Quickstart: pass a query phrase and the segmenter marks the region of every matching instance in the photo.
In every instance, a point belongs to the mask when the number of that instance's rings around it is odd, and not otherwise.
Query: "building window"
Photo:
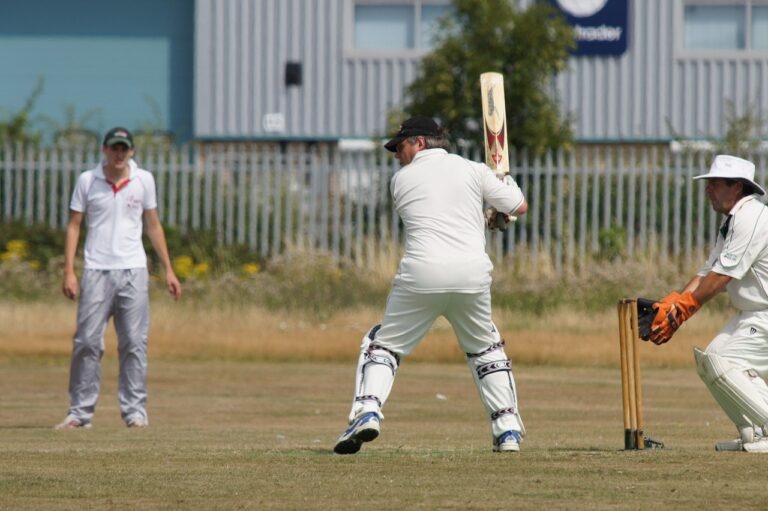
[[[759,49],[763,50],[768,49],[768,6],[752,6],[752,32],[751,43],[753,49]]]
[[[762,0],[733,0],[729,1],[697,0],[687,0],[684,6],[684,48],[691,50],[729,50],[743,51],[768,49],[768,5]]]
[[[354,48],[361,50],[429,50],[433,48],[438,21],[451,8],[448,3],[427,2],[423,0],[394,2],[358,0],[354,6]]]

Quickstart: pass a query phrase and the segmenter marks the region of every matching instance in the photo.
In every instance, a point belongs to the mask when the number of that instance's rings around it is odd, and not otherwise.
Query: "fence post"
[[[628,184],[627,189],[627,207],[626,211],[627,221],[627,252],[630,257],[634,255],[635,233],[635,210],[637,202],[636,195],[636,181],[637,177],[636,170],[636,155],[635,148],[631,147],[628,152],[629,154],[629,164],[626,168]],[[626,158],[622,158],[622,162],[626,165]],[[642,203],[642,198],[640,202]]]

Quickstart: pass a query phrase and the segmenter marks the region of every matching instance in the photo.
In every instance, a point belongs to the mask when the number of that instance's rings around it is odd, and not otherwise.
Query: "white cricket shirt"
[[[483,209],[484,201],[504,212],[516,211],[524,202],[524,196],[514,180],[500,181],[486,165],[470,161],[441,149],[426,149],[418,152],[411,163],[398,170],[390,183],[396,209],[405,226],[405,251],[394,282],[413,292],[453,292],[476,293],[484,291],[490,286],[493,266],[485,250],[485,221]]]
[[[155,183],[152,175],[147,171],[139,168],[134,161],[130,160],[130,177],[119,189],[106,179],[101,162],[96,168],[83,172],[78,178],[71,200],[70,209],[85,214],[87,226],[84,254],[85,268],[106,270],[143,268],[147,267],[146,254],[142,244],[143,221],[144,210],[157,208]]]
[[[704,276],[711,271],[732,277],[727,288],[732,304],[741,311],[756,311],[768,309],[768,209],[759,199],[758,195],[750,195],[737,202],[724,220],[723,224],[728,223],[728,230],[724,238],[719,234],[715,245],[704,267],[698,272],[698,276]]]

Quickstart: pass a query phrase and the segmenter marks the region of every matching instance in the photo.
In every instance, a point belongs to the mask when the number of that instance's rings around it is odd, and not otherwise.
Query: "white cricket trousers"
[[[376,342],[403,356],[410,354],[428,332],[438,316],[444,316],[452,326],[461,349],[466,353],[475,353],[482,352],[501,339],[492,321],[490,291],[475,293],[444,292],[438,293],[416,293],[394,285],[388,298],[381,329],[376,333]]]
[[[111,316],[113,319],[118,339],[119,369],[118,398],[122,419],[127,422],[138,417],[147,419],[146,407],[147,393],[147,340],[149,320],[148,275],[147,268],[122,270],[85,270],[81,279],[76,331],[73,341],[69,387],[70,403],[69,414],[87,423],[91,422],[99,395],[101,361],[104,351],[104,332]]]
[[[381,327],[370,332],[363,341],[357,371],[355,396],[349,421],[363,413],[373,411],[383,417],[381,410],[389,395],[400,358],[406,356],[418,345],[438,316],[444,316],[451,324],[471,371],[482,401],[490,417],[492,434],[496,438],[506,431],[515,430],[524,434],[525,430],[518,410],[517,395],[511,364],[504,351],[504,344],[496,327],[492,322],[490,289],[479,293],[444,292],[440,293],[416,293],[395,284],[390,293]]]
[[[751,423],[762,428],[768,423],[768,386],[765,381],[768,377],[768,310],[761,311],[742,311],[727,323],[706,349],[707,354],[716,355],[729,367],[743,373],[747,377],[737,377],[736,381],[731,377],[726,377],[723,384],[730,388],[749,403],[749,407],[744,408],[744,403],[740,401],[735,405],[706,378],[704,380],[716,400],[738,428]]]

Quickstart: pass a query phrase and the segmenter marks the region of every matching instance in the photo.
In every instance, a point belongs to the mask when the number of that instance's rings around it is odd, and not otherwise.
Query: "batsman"
[[[755,166],[752,162],[730,155],[719,155],[714,158],[708,173],[693,178],[706,180],[706,193],[713,209],[724,216],[714,248],[705,264],[680,292],[673,292],[653,305],[652,319],[639,318],[640,336],[657,344],[666,343],[684,321],[691,317],[702,305],[722,291],[727,291],[732,304],[739,312],[724,327],[704,351],[694,348],[698,374],[738,431],[737,439],[718,443],[715,449],[755,452],[768,452],[768,389],[765,379],[768,375],[768,209],[759,198],[766,193],[754,180]]]
[[[448,136],[431,117],[418,116],[408,119],[385,146],[401,164],[390,185],[395,207],[405,226],[405,252],[400,262],[387,303],[382,323],[372,328],[363,338],[356,372],[354,397],[348,427],[337,440],[333,451],[339,454],[358,453],[363,443],[379,437],[382,409],[390,393],[400,363],[418,344],[438,316],[444,316],[452,325],[490,419],[494,451],[518,452],[524,433],[510,361],[505,354],[504,343],[491,317],[491,278],[492,264],[486,252],[484,202],[505,214],[523,214],[528,208],[520,188],[510,176],[500,180],[489,167],[447,152]]]

